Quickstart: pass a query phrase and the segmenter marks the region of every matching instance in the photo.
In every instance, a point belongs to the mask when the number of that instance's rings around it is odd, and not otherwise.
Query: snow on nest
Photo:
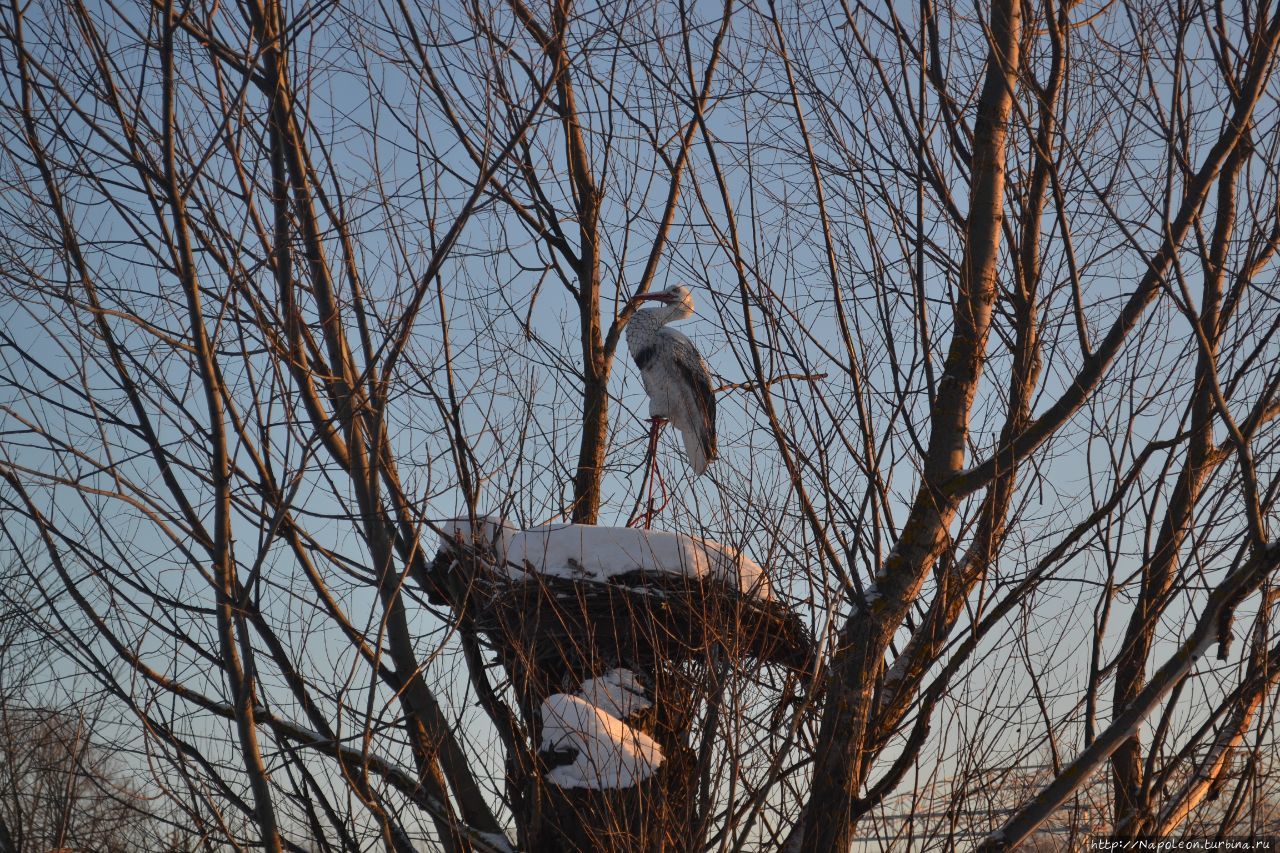
[[[555,767],[544,775],[548,781],[562,788],[581,788],[602,789],[630,787],[650,777],[662,764],[663,756],[659,745],[647,735],[579,696],[553,694],[543,701],[541,708],[542,730],[541,749],[575,750],[576,754],[572,763]]]
[[[473,529],[471,521],[468,517],[461,517],[444,520],[440,525],[442,547],[452,546],[458,536],[463,541],[491,547],[500,564],[506,560],[506,540],[520,530],[497,515],[477,516],[475,531],[478,535],[473,537]]]
[[[572,579],[606,579],[637,570],[672,574],[696,578],[713,578],[735,585],[742,591],[764,599],[773,597],[767,579],[759,565],[728,546],[673,532],[570,524],[561,524],[504,534],[504,553],[509,574],[528,566],[538,573]]]
[[[653,704],[644,696],[644,688],[630,669],[616,668],[598,677],[584,680],[581,685],[577,696],[617,718],[621,719],[650,708]]]

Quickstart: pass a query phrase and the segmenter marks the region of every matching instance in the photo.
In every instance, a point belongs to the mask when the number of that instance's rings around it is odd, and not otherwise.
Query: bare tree
[[[99,722],[92,699],[72,707],[41,704],[41,699],[61,696],[49,687],[48,657],[43,653],[48,640],[28,607],[32,602],[24,595],[32,590],[19,574],[4,573],[6,613],[0,632],[0,848],[8,853],[55,850],[132,851],[175,851],[190,838],[169,820],[164,795],[137,778],[126,760],[125,742],[112,736]]]
[[[59,849],[112,851],[161,850],[179,838],[152,809],[161,795],[147,792],[130,781],[128,772],[113,759],[112,751],[96,742],[95,721],[83,715],[46,708],[22,708],[7,703],[0,708],[0,726],[4,744],[0,751],[0,841],[13,853]]]
[[[142,738],[154,780],[201,838],[266,848],[495,850],[596,844],[617,825],[616,848],[838,850],[864,836],[902,838],[901,804],[931,815],[936,846],[1014,846],[1106,788],[1104,816],[1089,825],[1124,835],[1252,826],[1277,779],[1268,761],[1280,650],[1275,638],[1276,346],[1275,252],[1280,239],[1276,62],[1280,12],[1265,2],[882,4],[495,3],[338,5],[48,1],[9,5],[0,28],[4,86],[0,475],[4,558],[20,582],[0,602],[30,614],[63,675],[107,697],[111,723]],[[557,627],[522,635],[517,601],[546,615],[587,587],[513,584],[445,520],[625,525],[645,477],[638,382],[617,354],[636,294],[679,279],[695,286],[700,344],[720,374],[721,460],[699,480],[663,445],[664,525],[733,546],[765,565],[775,596],[709,612],[663,611],[692,641],[646,669],[662,702],[643,728],[675,759],[649,788],[556,835],[547,821],[573,822],[550,782],[537,702],[626,661],[626,651],[530,661]],[[805,659],[761,652],[740,617],[782,629],[796,619],[819,643]],[[661,622],[647,605],[620,622]]]

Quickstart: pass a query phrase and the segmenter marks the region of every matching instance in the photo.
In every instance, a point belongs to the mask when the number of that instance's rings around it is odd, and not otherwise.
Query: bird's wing
[[[715,397],[711,382],[710,372],[705,361],[692,342],[680,332],[670,329],[663,329],[660,334],[669,341],[671,361],[676,373],[689,390],[690,397],[696,409],[697,421],[693,425],[697,431],[704,457],[708,462],[717,458]]]

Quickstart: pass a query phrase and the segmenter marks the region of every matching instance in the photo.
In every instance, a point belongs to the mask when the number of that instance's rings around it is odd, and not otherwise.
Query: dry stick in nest
[[[537,658],[559,657],[554,647],[563,643],[585,641],[587,654],[687,660],[704,653],[716,639],[732,638],[735,642],[726,650],[736,656],[751,656],[801,673],[811,667],[815,644],[798,616],[782,603],[745,593],[724,581],[637,570],[605,580],[560,578],[530,571],[527,578],[513,579],[486,565],[482,556],[458,541],[440,551],[418,581],[455,607],[466,607],[469,629],[487,635],[489,646],[509,649],[516,644]],[[452,571],[462,572],[463,577],[448,578]]]
[[[635,571],[605,581],[538,576],[527,580],[495,582],[477,605],[477,628],[487,634],[494,644],[506,645],[515,642],[527,648],[537,660],[556,658],[567,642],[583,642],[586,656],[601,659],[635,659],[636,663],[693,659],[731,638],[728,650],[736,657],[748,656],[800,670],[808,666],[813,644],[799,618],[783,604],[744,594],[721,581],[689,578],[662,573]]]

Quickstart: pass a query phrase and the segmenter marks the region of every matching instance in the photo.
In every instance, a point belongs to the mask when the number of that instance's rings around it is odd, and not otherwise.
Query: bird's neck
[[[628,324],[627,333],[628,343],[632,349],[647,344],[663,325],[673,319],[676,306],[660,306],[642,309],[636,312],[631,318]]]
[[[643,316],[648,324],[655,330],[671,322],[681,319],[689,315],[682,313],[683,306],[680,302],[643,309],[636,314],[636,319]]]

